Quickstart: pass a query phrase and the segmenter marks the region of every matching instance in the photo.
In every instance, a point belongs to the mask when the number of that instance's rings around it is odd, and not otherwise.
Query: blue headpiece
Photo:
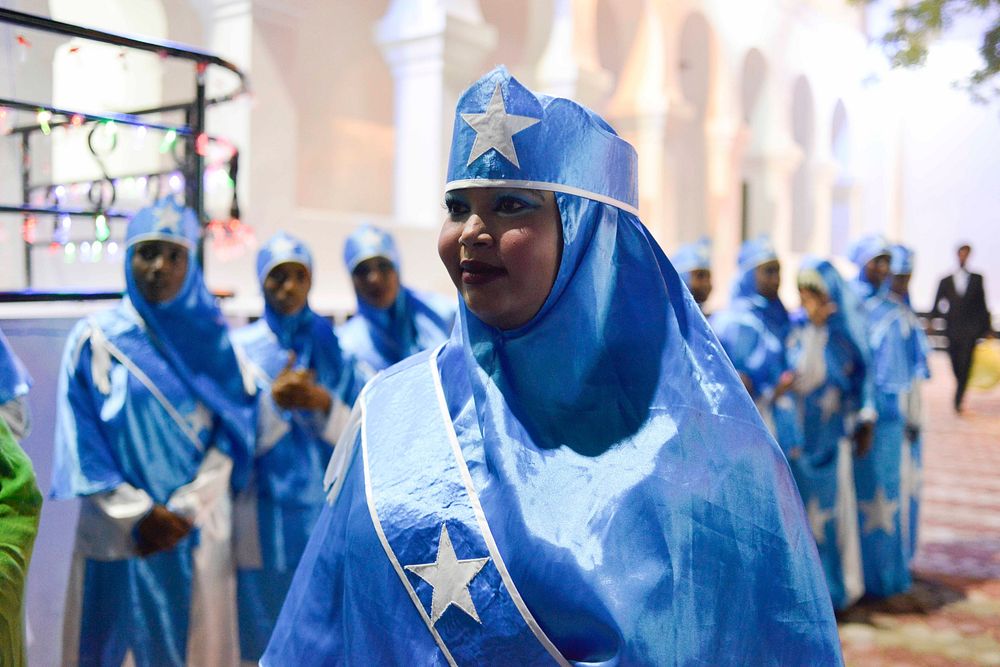
[[[891,254],[890,263],[891,273],[898,275],[909,275],[913,273],[915,252],[911,249],[901,244],[895,244],[890,247]]]
[[[171,198],[164,198],[136,213],[126,231],[127,250],[125,260],[126,290],[129,301],[142,318],[153,342],[186,385],[220,420],[229,439],[228,453],[234,460],[233,482],[237,489],[244,483],[250,467],[253,442],[253,399],[248,395],[242,372],[230,340],[226,324],[215,298],[205,286],[195,253],[200,232],[197,215]],[[137,245],[146,241],[166,241],[184,246],[188,251],[188,270],[183,284],[177,295],[168,302],[154,303],[147,301],[139,289],[132,271],[132,261]]]
[[[678,273],[685,274],[695,270],[711,270],[711,243],[707,237],[703,237],[697,241],[683,246],[672,256],[672,262]]]
[[[4,334],[0,330],[0,404],[6,403],[27,393],[33,381],[27,370],[10,346]]]
[[[458,103],[447,176],[446,191],[472,187],[512,187],[565,193],[612,205],[633,214],[638,214],[637,157],[633,147],[616,135],[611,127],[594,113],[570,100],[532,93],[518,82],[502,65],[486,75],[464,93]]]
[[[764,235],[755,239],[745,241],[741,247],[738,258],[738,269],[741,274],[744,274],[767,262],[777,260],[778,256],[770,239]]]
[[[312,271],[312,258],[308,249],[301,240],[283,231],[279,231],[262,247],[257,256],[256,265],[258,278],[261,284],[273,268],[283,263],[294,262],[302,265]]]
[[[842,327],[866,360],[869,354],[865,325],[866,319],[864,310],[857,294],[828,260],[813,256],[807,256],[802,259],[797,280],[799,286],[816,290],[827,295],[830,300],[835,303],[837,308],[828,321],[828,327]]]
[[[872,259],[881,256],[891,256],[890,244],[882,234],[870,234],[859,239],[848,249],[848,255],[851,261],[861,270]]]
[[[350,274],[361,262],[374,257],[383,257],[391,261],[398,271],[400,266],[399,256],[397,248],[393,238],[389,233],[366,223],[360,227],[349,236],[344,246],[344,261]]]

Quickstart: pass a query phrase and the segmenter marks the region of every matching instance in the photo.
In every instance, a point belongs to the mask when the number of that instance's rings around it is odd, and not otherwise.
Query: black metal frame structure
[[[139,126],[164,133],[173,132],[178,139],[173,156],[178,166],[185,179],[185,203],[196,212],[201,223],[205,224],[203,175],[205,170],[205,158],[197,148],[197,142],[217,140],[205,133],[206,109],[210,106],[230,101],[250,91],[247,78],[235,65],[212,53],[172,42],[140,39],[122,34],[97,30],[0,7],[0,23],[62,36],[79,38],[123,48],[154,53],[165,59],[178,59],[194,63],[194,95],[192,100],[126,113],[103,112],[99,113],[78,111],[25,100],[0,98],[0,107],[32,112],[48,112],[51,116],[47,129],[68,125],[92,124],[91,139],[98,123],[112,122],[127,126]],[[128,218],[133,212],[114,209],[115,195],[113,182],[91,142],[90,148],[111,188],[110,201],[104,202],[103,193],[92,209],[51,206],[31,205],[30,192],[40,187],[56,187],[57,183],[39,184],[31,182],[31,135],[44,131],[41,123],[13,127],[9,134],[20,138],[22,203],[0,204],[0,213],[22,213],[26,219],[34,215]],[[223,95],[208,97],[206,93],[206,72],[209,67],[218,67],[235,74],[239,81],[235,89]],[[55,293],[32,292],[31,257],[33,244],[25,241],[26,294],[38,295],[33,300],[51,300],[40,295]],[[150,122],[146,117],[161,114],[183,112],[185,122],[180,124]],[[235,175],[238,156],[236,151],[230,162],[230,173]],[[0,293],[0,301],[14,300],[9,293]],[[183,156],[176,153],[177,144],[184,145]],[[233,211],[239,215],[234,194]],[[160,176],[165,172],[157,172],[146,176]],[[199,260],[202,261],[202,249],[199,245]],[[88,298],[85,293],[80,293],[80,298]]]

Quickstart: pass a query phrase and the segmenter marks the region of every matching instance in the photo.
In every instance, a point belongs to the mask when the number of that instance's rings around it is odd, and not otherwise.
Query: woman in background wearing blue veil
[[[871,353],[870,383],[873,388],[876,418],[872,446],[869,453],[855,460],[855,478],[860,514],[861,544],[866,594],[876,597],[886,597],[907,591],[911,584],[908,555],[910,535],[904,535],[905,524],[901,498],[903,445],[906,420],[901,401],[913,386],[907,347],[909,325],[900,301],[889,297],[890,250],[888,242],[879,235],[869,235],[856,242],[849,253],[859,272],[853,286],[862,300],[866,318],[867,339]]]
[[[789,356],[797,374],[794,387],[803,434],[803,445],[789,453],[790,464],[800,490],[820,556],[834,606],[839,610],[846,609],[862,596],[864,589],[858,528],[857,501],[853,473],[855,423],[865,400],[865,379],[869,363],[863,316],[854,292],[829,261],[809,257],[803,260],[798,276],[798,286],[803,308],[793,316],[793,330],[789,340]]]
[[[709,240],[704,237],[697,241],[680,247],[671,259],[675,269],[684,281],[703,313],[705,312],[705,305],[712,291],[711,256],[711,245]]]
[[[499,66],[470,87],[458,101],[446,191],[447,212],[438,251],[461,295],[458,321],[448,342],[386,371],[364,389],[328,470],[329,500],[309,541],[262,665],[681,664],[839,664],[838,633],[813,541],[788,467],[672,265],[637,217],[636,153],[601,118],[568,99],[535,95]]]
[[[265,299],[264,318],[235,332],[234,340],[246,354],[257,381],[259,399],[258,432],[252,481],[236,501],[236,532],[241,656],[244,661],[259,661],[267,642],[309,535],[325,499],[323,475],[331,453],[361,387],[350,359],[343,356],[331,325],[309,308],[308,297],[312,282],[312,257],[307,247],[295,237],[280,231],[266,243],[257,256],[257,273]]]
[[[354,358],[359,372],[366,381],[378,372],[418,352],[437,346],[447,339],[455,318],[455,310],[451,301],[430,293],[419,292],[401,285],[399,274],[399,255],[393,238],[386,232],[370,225],[363,225],[348,237],[344,250],[344,261],[351,276],[357,299],[358,314],[336,329],[342,348]]]
[[[901,476],[901,504],[903,532],[907,539],[908,558],[912,561],[917,552],[920,497],[920,481],[922,474],[922,439],[924,416],[921,386],[930,376],[928,361],[930,346],[926,334],[911,305],[908,289],[914,266],[914,251],[908,247],[897,244],[891,246],[890,270],[891,274],[890,297],[900,301],[907,324],[906,348],[912,382],[910,389],[901,395],[901,405],[906,423],[902,451]]]
[[[254,380],[241,365],[216,301],[205,287],[195,253],[200,231],[195,213],[166,198],[138,212],[127,226],[125,270],[127,295],[117,307],[80,321],[68,337],[59,377],[53,498],[81,498],[63,633],[63,664],[162,666],[238,664],[235,580],[231,542],[232,493],[245,485],[250,470],[254,429]]]
[[[794,408],[794,401],[789,394],[794,378],[787,356],[787,339],[790,332],[790,317],[778,294],[780,283],[780,262],[769,239],[763,237],[744,242],[739,254],[738,275],[729,306],[711,317],[711,326],[761,414],[785,453],[802,443]]]

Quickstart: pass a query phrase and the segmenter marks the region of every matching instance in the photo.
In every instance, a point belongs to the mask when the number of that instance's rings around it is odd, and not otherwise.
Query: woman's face
[[[865,276],[869,283],[877,288],[880,287],[889,274],[890,262],[888,255],[880,255],[868,261],[864,268]]]
[[[760,265],[756,268],[755,273],[757,292],[766,298],[771,299],[777,298],[780,286],[780,263],[776,260],[771,260]]]
[[[469,309],[486,324],[504,330],[514,329],[525,324],[540,310],[553,286],[559,267],[562,249],[562,228],[554,195],[550,192],[511,188],[467,188],[447,193],[445,203],[448,211],[438,242],[439,255]]]
[[[308,294],[311,288],[311,271],[304,265],[297,262],[286,262],[277,265],[269,272],[264,281],[263,286],[264,297],[269,306],[282,315],[293,315],[301,311],[307,302]]]
[[[391,261],[383,257],[373,257],[359,263],[352,272],[352,280],[357,296],[371,306],[383,310],[389,308],[396,300],[400,287],[399,277],[395,267]]]
[[[137,243],[130,263],[133,277],[140,293],[149,303],[165,303],[176,297],[183,285],[188,271],[189,255],[187,248],[179,244],[166,241],[154,240]]]

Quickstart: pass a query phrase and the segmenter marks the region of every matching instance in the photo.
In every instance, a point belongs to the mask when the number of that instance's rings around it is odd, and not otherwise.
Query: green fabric
[[[42,502],[42,497],[37,487],[34,471],[30,460],[14,439],[4,420],[0,417],[0,665],[20,667],[27,664],[22,629],[24,591],[30,557],[37,531]]]

